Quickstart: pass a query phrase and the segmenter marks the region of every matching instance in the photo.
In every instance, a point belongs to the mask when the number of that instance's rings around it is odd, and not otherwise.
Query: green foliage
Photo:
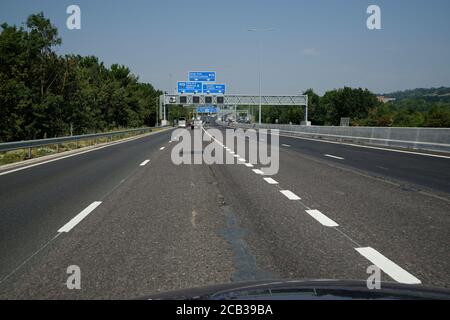
[[[355,122],[361,119],[367,118],[370,110],[378,106],[379,103],[375,95],[370,92],[366,89],[354,89],[347,87],[342,88],[344,89],[340,89],[329,91],[319,100],[323,107],[322,112],[326,111],[325,118],[326,124],[335,125],[340,125],[340,121],[341,117],[348,117]]]
[[[311,89],[306,90],[304,94],[308,95],[309,119],[313,125],[340,125],[340,117],[349,117],[351,120],[350,124],[354,126],[414,127],[450,127],[450,101],[428,99],[418,94],[424,92],[428,94],[431,90],[435,93],[438,89],[424,89],[412,90],[408,94],[409,98],[383,104],[378,101],[377,97],[366,89],[355,89],[344,87],[345,88],[328,91],[321,98]],[[297,124],[304,119],[303,109],[299,108],[279,107],[263,107],[263,121],[267,123],[275,123],[275,119],[279,119],[279,123],[290,123]],[[444,88],[440,88],[439,93],[448,92]],[[413,99],[412,95],[419,95]]]
[[[402,91],[399,91],[387,94],[384,94],[384,96],[395,98],[398,100],[413,99],[420,99],[432,102],[442,101],[446,102],[450,102],[450,87],[441,87],[439,88],[431,88],[427,89],[421,88],[414,89]]]
[[[304,94],[308,96],[308,106],[309,120],[312,124],[319,125],[324,125],[326,121],[327,111],[326,113],[325,105],[320,103],[320,96],[316,94],[313,90],[314,89],[309,89],[304,92]]]
[[[440,102],[426,101],[422,99],[409,99],[383,104],[371,110],[367,119],[362,119],[358,125],[377,126],[410,127],[450,127],[450,103],[444,102]]]
[[[25,27],[11,26],[5,23],[1,25],[0,42],[0,142],[61,136],[71,134],[83,134],[127,127],[152,126],[156,121],[156,108],[157,98],[161,93],[148,84],[139,82],[138,78],[130,72],[128,67],[116,64],[108,68],[94,56],[83,57],[78,55],[57,55],[53,48],[61,44],[57,29],[40,13],[29,16]],[[393,126],[450,127],[450,88],[415,89],[386,95],[399,100],[385,104],[380,103],[374,94],[365,89],[343,88],[326,92],[321,98],[311,88],[305,92],[309,99],[309,120],[315,125],[340,125],[340,117],[351,117],[351,125],[372,126]],[[262,106],[263,121],[267,123],[288,123],[299,124],[304,118],[304,109],[296,107]],[[189,110],[181,106],[169,108],[168,120],[181,117],[189,117]],[[250,106],[251,114],[257,115],[258,106]]]
[[[189,119],[192,114],[188,108],[181,106],[183,105],[180,105],[176,106],[171,106],[168,110],[168,120],[171,121],[178,120],[178,119],[183,117],[187,119]]]
[[[262,121],[266,123],[276,123],[278,119],[278,123],[288,123],[292,122],[292,124],[300,124],[304,117],[304,110],[300,108],[296,107],[286,106],[262,106],[262,114],[263,116]]]
[[[155,124],[157,98],[161,93],[148,84],[139,82],[137,77],[125,66],[114,64],[108,69],[94,56],[85,57],[74,55],[59,56],[54,51],[54,47],[61,44],[57,29],[40,13],[29,16],[25,27],[10,26],[6,23],[1,25],[0,44],[0,141],[24,140],[103,131],[126,127],[150,126]]]

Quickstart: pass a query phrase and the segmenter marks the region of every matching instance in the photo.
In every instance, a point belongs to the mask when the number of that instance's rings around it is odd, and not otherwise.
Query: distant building
[[[377,96],[378,100],[383,103],[392,102],[390,101],[394,101],[397,99],[395,98],[391,98],[383,96]]]

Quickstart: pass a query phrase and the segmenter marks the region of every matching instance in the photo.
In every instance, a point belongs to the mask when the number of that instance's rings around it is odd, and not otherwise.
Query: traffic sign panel
[[[203,84],[203,93],[216,94],[224,94],[226,90],[226,85],[224,84]]]
[[[199,71],[193,71],[189,72],[189,81],[205,81],[209,82],[216,81],[216,72],[208,71],[209,72]]]
[[[202,83],[200,82],[186,81],[188,82],[178,82],[177,85],[179,94],[180,93],[201,93],[202,91]]]
[[[197,113],[217,113],[218,111],[218,109],[212,106],[203,106],[201,107],[197,107]]]

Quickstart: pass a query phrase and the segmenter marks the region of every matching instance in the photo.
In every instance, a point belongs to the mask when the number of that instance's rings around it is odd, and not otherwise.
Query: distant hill
[[[402,91],[399,91],[391,93],[386,93],[382,95],[389,98],[394,98],[398,101],[399,100],[412,99],[421,99],[429,101],[450,101],[450,87],[441,87],[439,88],[420,88]]]

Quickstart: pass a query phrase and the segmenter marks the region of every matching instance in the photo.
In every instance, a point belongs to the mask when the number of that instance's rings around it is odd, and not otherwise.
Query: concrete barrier
[[[450,128],[411,128],[389,127],[350,127],[328,126],[309,126],[281,124],[263,124],[260,126],[256,124],[236,124],[236,126],[243,128],[248,128],[279,129],[281,134],[308,137],[328,140],[389,147],[402,148],[413,150],[423,150],[450,153]]]

